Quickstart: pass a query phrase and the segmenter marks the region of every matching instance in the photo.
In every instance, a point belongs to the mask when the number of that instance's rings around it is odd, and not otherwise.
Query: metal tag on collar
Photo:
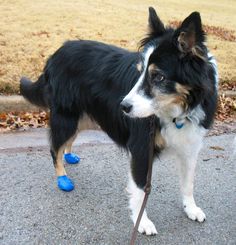
[[[174,122],[177,129],[181,129],[184,125],[184,119],[181,119],[179,120],[175,118],[174,117],[173,122]]]

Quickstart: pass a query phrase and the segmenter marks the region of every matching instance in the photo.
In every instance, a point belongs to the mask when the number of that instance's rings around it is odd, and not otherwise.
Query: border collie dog
[[[212,123],[217,103],[217,83],[218,79],[216,61],[207,48],[205,41],[205,34],[202,28],[200,13],[194,12],[188,16],[177,29],[165,27],[153,8],[149,7],[149,33],[141,42],[140,52],[131,52],[114,46],[92,41],[84,40],[68,41],[49,58],[43,72],[35,84],[26,78],[22,78],[20,86],[21,94],[32,103],[50,109],[50,123],[51,153],[58,180],[58,185],[62,190],[69,191],[73,189],[73,183],[66,174],[63,161],[63,154],[69,154],[70,161],[74,162],[78,160],[76,155],[71,154],[72,143],[77,134],[80,122],[86,114],[99,124],[102,129],[120,146],[128,150],[131,154],[131,170],[128,183],[129,201],[132,221],[135,223],[143,200],[148,166],[149,148],[150,118],[154,116],[156,125],[154,149],[155,153],[154,158],[158,156],[164,151],[168,149],[177,156],[184,211],[190,219],[201,222],[205,221],[205,213],[196,205],[193,195],[194,174],[198,154],[202,145],[203,138]],[[142,217],[138,231],[150,235],[157,234],[156,228],[145,212]]]

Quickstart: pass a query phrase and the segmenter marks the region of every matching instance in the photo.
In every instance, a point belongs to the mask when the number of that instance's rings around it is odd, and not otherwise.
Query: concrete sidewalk
[[[81,163],[74,166],[66,166],[68,174],[74,181],[76,187],[74,191],[67,193],[58,190],[56,186],[56,179],[48,147],[47,134],[45,129],[26,132],[0,135],[0,208],[0,244],[8,245],[23,244],[66,244],[125,245],[129,243],[132,227],[127,206],[128,201],[126,190],[127,174],[129,167],[129,158],[125,152],[119,150],[106,135],[98,131],[86,131],[79,135],[76,142],[75,151],[81,156]],[[137,244],[144,245],[152,244],[185,245],[195,244],[204,245],[221,245],[236,244],[236,191],[235,156],[232,155],[234,134],[208,137],[205,140],[205,146],[201,153],[197,170],[195,194],[197,204],[206,212],[207,220],[202,224],[188,220],[182,210],[179,194],[178,180],[173,159],[162,159],[155,162],[153,174],[153,189],[148,205],[148,214],[156,226],[159,234],[153,238],[138,234]]]

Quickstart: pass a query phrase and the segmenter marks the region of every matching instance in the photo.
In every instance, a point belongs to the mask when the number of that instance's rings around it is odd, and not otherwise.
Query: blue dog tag
[[[177,129],[181,129],[184,125],[184,123],[179,123],[175,122],[175,125]]]

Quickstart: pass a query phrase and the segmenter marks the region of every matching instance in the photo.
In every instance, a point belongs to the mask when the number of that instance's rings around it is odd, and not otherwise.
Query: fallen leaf
[[[225,149],[219,146],[210,146],[210,149],[217,150],[219,150],[224,151]]]

